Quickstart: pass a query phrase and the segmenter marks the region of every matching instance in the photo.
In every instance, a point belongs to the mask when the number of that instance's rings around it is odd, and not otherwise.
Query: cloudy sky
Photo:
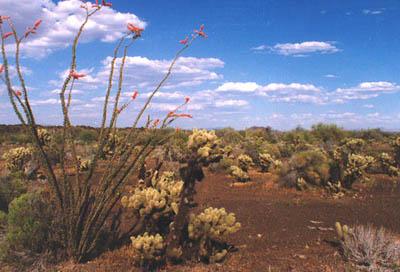
[[[118,125],[125,126],[131,124],[138,109],[166,72],[172,58],[181,47],[178,42],[204,23],[208,39],[198,39],[178,62],[171,77],[154,101],[148,113],[154,118],[163,116],[183,101],[185,96],[191,96],[191,103],[182,111],[194,115],[192,120],[181,120],[176,125],[184,128],[199,127],[213,128],[230,126],[236,128],[268,125],[278,129],[288,129],[298,126],[308,127],[317,122],[335,123],[346,128],[369,128],[400,129],[400,30],[399,26],[400,4],[399,0],[306,1],[284,0],[151,0],[114,0],[112,8],[105,7],[89,21],[78,50],[78,71],[88,74],[75,85],[71,115],[74,124],[98,125],[111,55],[117,40],[126,31],[126,24],[130,22],[145,28],[142,38],[136,42],[129,52],[123,89],[124,101],[128,101],[134,89],[139,91],[138,99],[122,115]],[[71,41],[83,18],[80,0],[0,0],[0,14],[10,16],[21,33],[37,19],[42,19],[43,23],[35,36],[28,37],[22,48],[23,65],[32,105],[40,123],[47,124],[60,124],[61,116],[58,93],[70,62]],[[5,86],[0,84],[0,123],[18,123],[8,102]],[[6,48],[12,53],[14,48],[10,37]],[[14,78],[15,89],[19,82]]]

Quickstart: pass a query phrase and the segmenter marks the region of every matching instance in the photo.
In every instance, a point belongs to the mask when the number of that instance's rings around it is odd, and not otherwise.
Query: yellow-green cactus
[[[400,174],[400,169],[396,167],[396,163],[394,159],[387,153],[383,153],[385,152],[381,153],[379,157],[378,156],[378,161],[383,172],[384,173],[390,176],[399,176]]]
[[[262,173],[263,172],[267,172],[272,168],[279,168],[282,164],[283,163],[279,160],[275,160],[269,153],[260,153],[259,156],[259,161]]]
[[[5,159],[6,163],[6,168],[12,172],[25,170],[24,169],[24,167],[27,162],[32,159],[33,153],[33,149],[29,147],[19,147],[10,150],[3,155],[3,159]]]
[[[233,165],[234,166],[230,166],[229,173],[230,171],[230,175],[238,181],[241,182],[245,182],[250,180],[250,178],[247,172],[243,171],[242,169],[237,166]]]
[[[200,159],[204,162],[211,162],[214,158],[218,157],[223,154],[223,150],[220,147],[220,141],[216,135],[214,131],[200,130],[194,129],[188,140],[188,148],[197,155],[199,159]]]
[[[180,196],[183,186],[183,180],[176,180],[173,172],[165,172],[157,179],[153,178],[151,187],[140,187],[136,188],[131,196],[124,196],[121,200],[121,202],[124,207],[131,208],[138,210],[141,216],[146,215],[152,215],[157,212],[166,215],[173,213],[173,214],[177,214],[180,200]]]
[[[344,180],[345,184],[349,185],[354,183],[356,180],[365,178],[365,170],[369,168],[374,162],[375,160],[373,157],[354,154],[350,154],[348,157],[347,163],[346,167],[344,171]]]
[[[238,162],[239,166],[243,171],[247,172],[250,167],[251,166],[253,165],[253,161],[250,156],[249,156],[245,154],[242,154],[238,156]]]
[[[220,241],[228,235],[236,232],[240,229],[241,225],[236,219],[235,214],[226,212],[224,208],[219,209],[210,207],[206,209],[201,213],[197,215],[191,214],[189,219],[188,230],[189,238],[195,242],[199,243],[199,254],[202,258],[206,258],[211,262],[219,262],[225,257],[227,253],[226,249],[218,249],[212,246],[212,241]]]
[[[49,145],[52,140],[52,138],[49,132],[45,129],[40,128],[37,132],[38,132],[38,135],[40,143],[43,146]]]
[[[132,243],[132,249],[134,254],[135,262],[140,265],[150,264],[161,260],[163,256],[164,248],[165,250],[165,245],[163,237],[159,234],[154,235],[150,235],[147,232],[142,235],[135,237],[133,236],[130,238]]]

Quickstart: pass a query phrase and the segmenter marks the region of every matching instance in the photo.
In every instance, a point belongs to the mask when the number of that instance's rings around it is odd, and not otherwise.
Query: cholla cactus
[[[130,238],[132,242],[132,249],[135,257],[135,261],[138,265],[146,267],[146,266],[151,265],[160,261],[163,257],[165,246],[163,237],[159,234],[153,235],[149,235],[147,232],[142,235],[135,237],[133,236]]]
[[[141,216],[148,215],[153,215],[156,213],[160,213],[163,215],[167,215],[172,213],[177,214],[178,210],[178,205],[180,198],[180,194],[183,187],[183,181],[179,180],[180,181],[175,180],[174,174],[171,172],[164,172],[158,180],[154,179],[152,181],[152,187],[140,187],[136,188],[131,196],[124,196],[121,200],[123,207],[132,208],[138,211]]]
[[[242,169],[237,166],[234,165],[230,167],[229,172],[230,170],[230,175],[236,179],[237,181],[242,182],[246,182],[250,180],[250,178],[247,172],[243,171]]]
[[[32,148],[28,147],[19,147],[10,150],[3,155],[3,159],[5,159],[6,163],[6,168],[12,172],[20,171],[24,170],[24,167],[27,162],[32,159],[33,153],[33,152]]]
[[[88,171],[89,167],[91,163],[91,160],[87,160],[83,159],[79,156],[77,156],[78,161],[79,165],[79,171],[84,172],[84,171]]]
[[[238,162],[239,166],[243,171],[247,172],[250,167],[251,166],[253,165],[253,161],[250,156],[249,156],[245,154],[242,154],[238,156]]]
[[[259,161],[262,173],[263,172],[267,172],[272,168],[270,167],[276,168],[280,167],[282,164],[283,163],[279,160],[275,160],[269,153],[260,153],[259,156]]]
[[[52,138],[49,132],[45,129],[40,128],[37,132],[38,132],[38,134],[39,140],[41,145],[44,146],[48,145],[52,140]]]
[[[213,243],[215,241],[220,241],[228,235],[236,232],[240,229],[241,225],[236,219],[235,214],[226,212],[224,208],[219,209],[210,207],[206,209],[201,213],[197,215],[191,214],[188,227],[188,233],[190,239],[199,243],[199,252],[200,257],[204,258],[211,262],[216,262],[220,261],[225,257],[227,253],[226,249],[218,250]]]
[[[342,146],[343,146],[348,149],[352,153],[361,151],[361,150],[364,146],[365,145],[365,141],[363,139],[355,138],[348,138],[350,139],[345,139]]]
[[[117,149],[123,144],[123,137],[115,133],[110,133],[107,138],[107,140],[105,145],[103,148],[103,156],[113,156],[117,150],[120,154],[122,151]]]
[[[398,167],[400,167],[400,137],[397,137],[394,142],[393,145],[394,146],[395,160]]]
[[[194,129],[192,134],[189,137],[188,143],[188,147],[191,151],[195,152],[199,159],[203,161],[207,164],[207,163],[212,161],[216,158],[221,156],[223,152],[219,147],[220,141],[216,135],[214,131],[200,130]]]
[[[339,240],[341,241],[345,241],[348,237],[350,229],[349,228],[347,225],[343,225],[339,222],[337,222],[335,223],[335,227]]]
[[[384,153],[381,153],[378,159],[378,161],[383,172],[391,176],[398,176],[400,175],[400,171],[395,165],[395,161],[389,154],[382,152]]]
[[[302,190],[307,190],[309,186],[308,185],[306,181],[303,177],[299,177],[298,179],[297,177],[296,184],[296,188],[299,190],[304,191]]]
[[[373,163],[375,159],[373,157],[354,154],[349,154],[347,163],[348,161],[346,168],[344,172],[344,182],[346,186],[351,186],[356,180],[365,178],[365,170],[370,167]]]

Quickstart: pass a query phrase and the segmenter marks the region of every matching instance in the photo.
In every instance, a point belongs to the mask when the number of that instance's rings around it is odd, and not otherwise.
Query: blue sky
[[[125,101],[129,101],[129,95],[136,88],[140,94],[138,100],[120,116],[119,126],[129,125],[145,97],[159,81],[180,45],[178,41],[203,24],[209,37],[195,42],[178,64],[173,75],[154,102],[149,112],[154,118],[162,116],[189,95],[192,99],[190,105],[182,111],[193,114],[193,120],[181,120],[176,125],[182,127],[230,127],[271,126],[278,129],[288,129],[298,126],[308,127],[317,122],[335,123],[346,128],[369,128],[400,129],[400,29],[398,25],[400,1],[354,1],[218,0],[172,0],[114,0],[112,8],[104,8],[91,22],[79,48],[78,70],[89,74],[76,85],[71,113],[74,124],[97,125],[100,118],[101,98],[104,94],[107,77],[107,59],[111,54],[117,38],[125,31],[127,21],[146,27],[143,36],[130,50],[124,87]],[[0,14],[10,15],[21,32],[37,18],[43,19],[43,23],[36,36],[31,36],[23,48],[23,61],[31,99],[40,122],[46,124],[60,124],[61,114],[57,91],[67,72],[70,54],[70,40],[82,17],[79,0],[56,1],[45,0],[0,0]],[[0,123],[17,123],[8,103],[4,86],[0,86]],[[9,50],[13,51],[13,44],[8,44]],[[15,79],[15,90],[19,85]]]

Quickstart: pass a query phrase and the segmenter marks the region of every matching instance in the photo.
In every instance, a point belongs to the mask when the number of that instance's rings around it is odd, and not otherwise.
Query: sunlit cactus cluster
[[[365,179],[365,171],[373,164],[375,160],[374,157],[355,154],[350,154],[348,157],[347,163],[346,167],[344,171],[344,180],[345,184],[352,184],[356,181]]]
[[[159,234],[151,235],[147,232],[141,235],[135,237],[133,236],[131,237],[133,254],[135,261],[138,265],[143,266],[157,262],[159,262],[163,257],[165,246],[163,237]]]
[[[267,172],[271,170],[271,168],[277,168],[281,166],[282,164],[282,162],[280,160],[274,159],[274,157],[268,153],[260,153],[259,156],[259,162],[261,169],[262,172]]]
[[[136,188],[131,196],[124,196],[121,200],[123,207],[132,208],[138,211],[141,216],[148,215],[153,215],[156,213],[160,213],[164,215],[167,215],[172,213],[177,214],[178,210],[179,197],[183,187],[183,181],[177,180],[172,172],[164,172],[159,179],[153,178],[151,187],[140,186]]]
[[[196,152],[198,156],[202,159],[207,161],[212,159],[222,154],[222,150],[218,147],[220,143],[220,141],[216,135],[215,131],[211,131],[194,129],[188,140],[188,148],[192,151]]]
[[[230,175],[238,181],[241,182],[245,182],[250,180],[250,178],[247,172],[242,170],[241,168],[235,165],[231,165],[233,166],[230,166],[229,171]]]
[[[398,137],[394,140],[393,144],[395,156],[395,160],[398,167],[400,167],[400,137]]]
[[[188,234],[190,239],[199,242],[199,253],[200,257],[204,258],[211,262],[216,262],[220,261],[227,255],[227,249],[218,250],[215,246],[211,245],[213,241],[220,241],[228,235],[236,232],[240,229],[241,225],[236,219],[235,214],[226,212],[225,208],[214,208],[210,207],[205,209],[203,212],[197,215],[191,214],[188,227]]]
[[[353,183],[367,179],[366,170],[371,167],[375,160],[373,157],[362,154],[363,148],[365,144],[364,140],[356,138],[350,138],[344,140],[341,145],[336,148],[333,153],[333,157],[335,164],[336,178],[341,182],[344,187],[348,189],[352,187]]]
[[[21,171],[23,171],[26,164],[32,159],[33,153],[33,149],[30,147],[19,147],[12,149],[7,152],[3,155],[3,159],[5,160],[6,166],[7,169],[12,172]]]
[[[40,128],[38,131],[37,131],[40,143],[42,146],[46,146],[49,145],[52,140],[52,136],[51,135],[48,131],[48,130]]]
[[[343,226],[340,222],[336,222],[335,225],[336,232],[337,236],[340,241],[345,241],[347,239],[349,235],[350,229],[347,225],[343,224]]]
[[[110,133],[107,138],[106,143],[103,148],[103,156],[113,156],[116,152],[121,153],[121,150],[119,150],[123,142],[123,137],[119,135],[116,133]]]
[[[386,174],[390,176],[399,176],[400,174],[400,170],[397,166],[396,168],[396,163],[394,159],[387,153],[384,152],[380,154],[378,158],[378,161],[382,170],[384,174]]]
[[[89,170],[89,167],[91,163],[91,160],[87,159],[84,159],[79,156],[77,157],[79,166],[79,171],[84,172]]]
[[[245,154],[242,154],[238,156],[238,162],[239,166],[242,170],[247,172],[252,165],[253,165],[253,161],[251,157]]]

